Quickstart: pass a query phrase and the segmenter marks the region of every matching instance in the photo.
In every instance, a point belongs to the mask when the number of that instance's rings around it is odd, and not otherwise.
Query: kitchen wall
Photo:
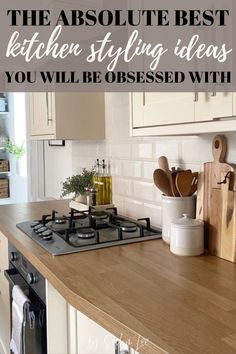
[[[169,159],[171,166],[179,166],[198,171],[202,162],[212,161],[211,146],[213,135],[203,135],[199,137],[194,136],[188,137],[165,137],[129,138],[129,93],[106,93],[106,136],[107,138],[105,142],[72,142],[71,148],[72,160],[72,169],[73,173],[77,173],[81,171],[82,167],[91,167],[95,162],[96,158],[104,158],[110,162],[113,178],[113,200],[118,208],[120,213],[134,217],[143,217],[150,216],[153,224],[160,225],[161,221],[161,194],[152,183],[152,174],[157,165],[157,157],[165,154]],[[229,162],[236,162],[236,133],[228,134],[230,149],[228,159]],[[56,191],[54,186],[55,193],[54,196],[59,198],[58,187]],[[55,166],[50,166],[56,176]],[[63,161],[61,156],[60,160],[63,166]],[[50,165],[50,161],[46,162]]]

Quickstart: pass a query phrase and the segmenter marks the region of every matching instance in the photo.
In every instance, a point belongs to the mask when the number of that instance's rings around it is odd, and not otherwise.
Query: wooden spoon
[[[158,158],[159,168],[165,172],[169,180],[169,181],[171,188],[171,192],[173,192],[169,195],[176,196],[175,191],[173,183],[172,175],[170,170],[168,161],[167,157],[163,156],[162,156]]]
[[[156,186],[164,195],[168,196],[172,196],[172,192],[170,182],[166,172],[161,169],[156,169],[153,174],[153,179]]]
[[[191,187],[192,187],[193,175],[191,170],[186,170],[178,173],[176,177],[176,186],[179,193],[181,197],[185,197],[190,195]]]

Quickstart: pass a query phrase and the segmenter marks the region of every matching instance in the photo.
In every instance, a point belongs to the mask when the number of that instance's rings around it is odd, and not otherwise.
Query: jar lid
[[[203,222],[201,220],[193,219],[188,216],[188,214],[183,214],[183,218],[181,218],[173,222],[172,224],[177,225],[179,227],[194,227],[198,227],[203,225]]]

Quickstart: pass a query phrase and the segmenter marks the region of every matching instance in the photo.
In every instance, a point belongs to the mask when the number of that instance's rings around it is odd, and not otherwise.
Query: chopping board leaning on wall
[[[213,157],[213,162],[208,162],[203,164],[199,177],[197,203],[197,217],[205,222],[205,245],[207,250],[212,254],[236,263],[236,187],[236,165],[227,163],[225,162],[227,151],[227,140],[225,136],[219,135],[213,139],[212,147]]]

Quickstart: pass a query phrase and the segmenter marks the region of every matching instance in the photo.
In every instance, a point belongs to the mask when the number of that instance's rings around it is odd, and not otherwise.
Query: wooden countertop
[[[198,257],[178,257],[171,254],[168,247],[160,240],[151,241],[62,256],[53,257],[15,227],[16,223],[37,218],[53,209],[65,214],[69,202],[62,201],[49,201],[45,202],[0,206],[0,231],[5,234],[8,238],[51,283],[65,298],[72,305],[80,311],[123,340],[130,340],[133,347],[140,346],[138,352],[145,354],[162,353],[179,354],[236,354],[236,265],[212,256],[206,255]]]

